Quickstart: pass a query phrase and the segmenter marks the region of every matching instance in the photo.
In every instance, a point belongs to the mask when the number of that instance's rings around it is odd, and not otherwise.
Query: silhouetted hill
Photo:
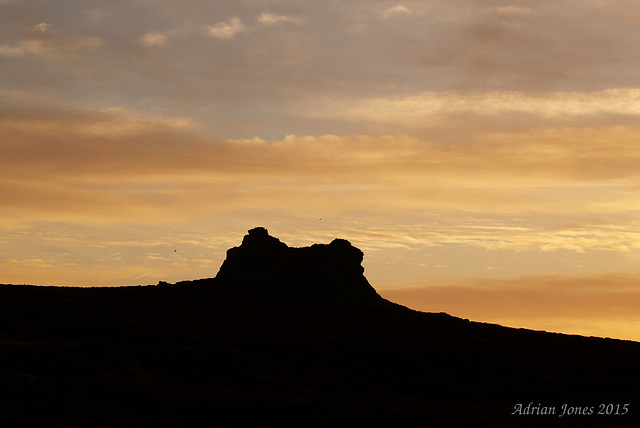
[[[365,426],[633,426],[638,422],[640,342],[626,341],[546,333],[467,321],[441,313],[420,313],[386,301],[377,294],[362,275],[362,253],[345,240],[299,249],[289,247],[261,229],[252,229],[239,247],[230,249],[216,278],[144,287],[87,288],[0,286],[0,413],[4,426],[17,426]],[[512,414],[520,404],[533,415]],[[563,406],[582,413],[562,416]]]

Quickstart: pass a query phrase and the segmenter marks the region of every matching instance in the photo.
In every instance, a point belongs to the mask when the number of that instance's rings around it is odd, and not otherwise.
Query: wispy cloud
[[[511,5],[509,6],[495,7],[490,9],[492,13],[494,13],[499,16],[510,17],[521,17],[530,15],[533,13],[532,9],[526,7]]]
[[[532,115],[553,120],[558,119],[568,119],[586,116],[591,118],[600,115],[624,115],[636,117],[640,114],[640,88],[624,88],[587,93],[566,93],[560,92],[531,94],[518,92],[489,92],[460,95],[456,93],[425,93],[418,95],[353,99],[330,98],[315,100],[303,111],[306,116],[328,118],[339,117],[344,120],[398,123],[413,126],[419,126],[441,120],[452,115],[471,115],[497,118],[522,114]]]
[[[412,11],[407,7],[403,4],[399,4],[397,5],[384,10],[382,13],[384,17],[390,17],[396,15],[405,15],[412,14]]]
[[[49,29],[53,27],[53,25],[51,24],[43,23],[39,23],[41,24],[37,24],[34,28],[35,28],[39,31],[44,33],[45,32],[49,30]]]
[[[4,265],[8,265],[9,268],[15,267],[39,269],[48,268],[52,267],[54,260],[51,259],[47,260],[40,258],[20,259],[12,258],[0,260],[0,264]]]
[[[507,213],[511,216],[553,214],[552,219],[571,226],[540,221],[529,224],[476,225],[449,220],[447,225],[414,222],[415,226],[388,230],[363,228],[343,230],[344,234],[360,240],[368,248],[410,247],[421,248],[454,245],[494,251],[570,251],[578,253],[602,251],[628,255],[640,250],[640,230],[631,220],[637,210],[633,197],[640,159],[634,144],[640,131],[634,128],[562,129],[514,133],[485,134],[473,142],[441,144],[411,136],[289,136],[280,140],[253,139],[220,141],[206,140],[194,135],[194,126],[178,118],[146,118],[111,112],[89,112],[84,115],[41,114],[36,118],[15,114],[0,121],[0,138],[15,144],[4,149],[0,193],[6,204],[6,216],[19,211],[25,221],[41,218],[77,219],[143,219],[147,222],[182,222],[194,215],[194,210],[237,210],[248,205],[277,207],[284,211],[296,206],[308,206],[310,210],[391,212],[397,210],[469,211],[476,213]],[[583,219],[605,217],[613,220],[590,224]]]
[[[83,14],[88,18],[90,22],[95,23],[103,23],[107,21],[113,17],[113,13],[109,11],[102,8],[96,8],[98,7],[89,9],[83,11]]]
[[[208,34],[213,37],[226,40],[233,39],[238,34],[246,30],[240,19],[236,17],[232,17],[228,22],[220,22],[213,26],[208,26]]]
[[[27,49],[25,47],[15,46],[4,45],[0,45],[0,55],[2,55],[8,57],[18,57],[26,54],[27,53]]]
[[[67,35],[63,34],[49,35],[49,31],[43,32],[42,35],[26,38],[13,45],[0,45],[0,55],[12,57],[31,56],[47,60],[60,61],[68,60],[76,57],[84,53],[90,53],[95,51],[102,47],[104,43],[100,38],[94,37],[89,37],[73,34]]]
[[[162,255],[159,253],[148,253],[145,255],[145,259],[153,261],[170,261],[171,259]]]
[[[83,113],[42,113],[36,118],[27,114],[14,114],[0,119],[2,137],[7,141],[22,141],[5,152],[6,166],[16,178],[22,176],[19,169],[10,165],[21,165],[24,171],[30,165],[72,174],[83,171],[120,173],[126,171],[142,176],[166,167],[177,173],[204,173],[213,164],[220,171],[237,176],[299,174],[306,176],[332,174],[337,180],[361,176],[373,182],[413,175],[415,184],[420,183],[419,177],[438,177],[466,184],[468,176],[474,183],[489,182],[519,176],[521,185],[575,185],[605,179],[627,179],[636,175],[638,155],[632,142],[637,138],[638,129],[627,126],[606,126],[598,128],[566,128],[482,134],[467,142],[443,145],[427,137],[399,135],[373,136],[337,136],[333,135],[297,137],[292,135],[280,140],[240,139],[207,142],[194,134],[199,128],[192,120],[178,117],[147,117],[113,109]],[[141,165],[133,154],[145,155],[145,162]],[[56,142],[57,154],[46,149]],[[365,173],[375,168],[378,174],[369,176]],[[109,145],[98,143],[106,139],[112,140]],[[512,186],[506,181],[505,188]]]
[[[299,25],[304,24],[306,18],[294,16],[281,15],[268,12],[263,12],[257,19],[257,21],[263,24],[268,25],[272,25],[280,23],[291,23]]]
[[[140,37],[141,43],[146,46],[166,46],[168,43],[168,38],[165,34],[157,32],[149,32]]]

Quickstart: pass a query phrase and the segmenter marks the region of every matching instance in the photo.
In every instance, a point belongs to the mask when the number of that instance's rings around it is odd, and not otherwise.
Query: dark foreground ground
[[[419,313],[391,304],[376,308],[286,300],[253,293],[237,294],[196,286],[139,287],[88,289],[17,286],[0,286],[0,426],[361,426],[635,426],[640,418],[640,343],[546,333],[471,322],[443,314]],[[555,415],[511,415],[519,403],[524,410],[528,404],[540,407],[535,413],[555,411]],[[561,416],[564,406],[586,408],[587,415]]]

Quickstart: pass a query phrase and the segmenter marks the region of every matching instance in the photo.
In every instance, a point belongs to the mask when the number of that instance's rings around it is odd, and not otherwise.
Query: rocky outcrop
[[[309,247],[296,248],[288,246],[277,238],[270,236],[266,228],[258,227],[251,230],[245,235],[241,245],[228,250],[226,258],[214,281],[227,288],[250,289],[293,297],[307,297],[315,300],[347,303],[370,304],[380,303],[386,300],[379,296],[364,276],[362,264],[364,254],[347,240],[335,239],[329,244],[315,244]]]

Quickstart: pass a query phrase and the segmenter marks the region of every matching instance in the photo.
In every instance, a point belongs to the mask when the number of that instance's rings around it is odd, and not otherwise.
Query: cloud
[[[0,265],[4,265],[10,269],[17,268],[23,268],[38,269],[49,268],[53,266],[54,260],[45,260],[40,258],[20,259],[12,258],[0,260]]]
[[[92,8],[84,11],[84,15],[91,21],[95,23],[102,23],[113,17],[112,13],[103,9],[99,8]]]
[[[49,30],[54,25],[45,23],[39,23],[41,24],[37,24],[34,28],[40,31],[41,32],[45,32]]]
[[[533,13],[532,9],[525,7],[510,5],[511,6],[495,7],[490,9],[491,12],[499,16],[504,17],[522,17],[530,15]]]
[[[4,45],[0,46],[0,55],[11,57],[31,56],[52,61],[61,61],[73,59],[85,53],[90,53],[95,51],[104,45],[103,41],[99,38],[76,35],[50,35],[48,31],[40,35],[27,38],[20,41],[14,46]]]
[[[51,112],[0,114],[0,138],[16,142],[5,147],[6,168],[12,165],[43,167],[50,171],[58,165],[60,172],[84,171],[87,165],[104,165],[88,170],[118,173],[127,169],[142,175],[160,168],[170,167],[175,172],[206,171],[211,164],[224,173],[281,175],[285,174],[309,176],[331,174],[336,176],[336,181],[351,177],[362,177],[366,183],[388,180],[395,181],[415,177],[406,190],[425,185],[432,178],[446,179],[450,184],[491,183],[487,191],[495,190],[497,182],[506,190],[512,188],[509,177],[518,177],[521,186],[578,186],[596,182],[609,185],[624,185],[637,176],[638,153],[633,143],[638,137],[640,129],[624,126],[589,128],[562,128],[513,133],[507,132],[484,133],[470,141],[442,144],[427,137],[401,135],[363,136],[288,136],[282,139],[268,141],[260,138],[219,141],[204,139],[198,135],[199,125],[187,118],[140,115],[125,109],[105,109],[80,112]],[[146,154],[144,166],[127,160],[126,154]],[[59,144],[53,154],[49,148],[53,144]],[[13,171],[20,176],[20,169]],[[112,161],[121,156],[119,162]]]
[[[339,232],[370,249],[397,247],[412,248],[428,248],[452,245],[468,248],[479,248],[491,251],[523,252],[528,251],[542,252],[567,250],[582,253],[590,251],[610,251],[616,253],[631,255],[640,250],[640,223],[636,222],[626,225],[618,225],[610,224],[568,227],[563,227],[556,230],[550,230],[537,224],[530,224],[521,226],[493,224],[479,226],[478,224],[450,223],[452,224],[425,223],[399,227],[367,227],[343,229]]]
[[[640,88],[621,88],[588,93],[555,92],[530,94],[519,92],[485,92],[461,95],[456,93],[428,92],[417,95],[395,97],[355,98],[336,98],[314,99],[313,104],[301,110],[308,117],[335,118],[345,120],[395,123],[410,126],[417,126],[435,122],[452,115],[469,115],[500,118],[525,114],[552,120],[561,119],[569,119],[587,116],[592,118],[603,115],[619,115],[636,116],[640,115]]]
[[[23,47],[16,46],[0,45],[0,55],[8,57],[17,57],[25,55],[28,51]]]
[[[148,253],[145,255],[145,259],[152,261],[171,261],[172,259],[163,256],[159,253]]]
[[[581,2],[576,2],[582,6],[591,9],[601,16],[607,16],[622,21],[636,24],[640,23],[640,5],[635,2],[630,2],[623,0],[585,0]]]
[[[166,46],[168,43],[168,37],[162,33],[156,32],[149,32],[140,37],[141,43],[146,46]]]
[[[4,141],[0,158],[0,195],[7,224],[45,219],[63,221],[143,221],[147,223],[173,224],[214,213],[233,213],[249,206],[255,212],[286,216],[303,212],[317,219],[330,213],[342,219],[361,218],[366,213],[397,218],[399,212],[465,212],[483,215],[538,217],[535,221],[482,225],[451,219],[444,223],[433,223],[415,219],[399,220],[405,227],[359,227],[337,230],[339,236],[349,236],[371,249],[444,247],[451,246],[497,251],[546,253],[564,251],[576,253],[606,252],[627,257],[640,251],[639,233],[634,195],[637,188],[639,155],[634,144],[640,136],[640,128],[566,129],[483,135],[474,142],[440,144],[416,137],[398,135],[376,136],[292,136],[270,141],[258,138],[217,141],[199,136],[198,126],[185,119],[168,117],[146,117],[123,110],[113,109],[104,111],[15,113],[0,116],[0,141]],[[605,220],[593,224],[586,221],[593,218]]]
[[[232,17],[228,22],[221,22],[213,26],[208,26],[208,31],[209,35],[216,38],[221,39],[227,40],[232,39],[239,33],[245,31],[245,28],[240,19],[236,17]]]
[[[384,17],[388,17],[396,15],[411,14],[412,14],[412,11],[404,5],[403,4],[399,4],[397,5],[389,8],[383,11],[382,13]]]
[[[283,22],[287,23],[285,22],[301,25],[305,22],[305,18],[301,17],[281,15],[276,14],[268,12],[263,12],[256,20],[261,23],[267,25],[272,25],[277,24]]]

